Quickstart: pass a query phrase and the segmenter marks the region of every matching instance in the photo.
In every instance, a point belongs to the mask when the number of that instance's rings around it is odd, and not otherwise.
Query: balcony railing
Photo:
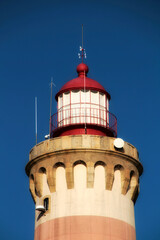
[[[52,115],[50,124],[51,124],[50,128],[51,132],[50,131],[51,137],[55,131],[64,127],[68,127],[74,125],[85,125],[83,124],[90,125],[95,125],[103,128],[112,132],[113,136],[116,137],[117,135],[117,120],[115,116],[104,108],[96,107],[97,108],[87,107],[77,107],[72,108],[68,106],[61,108],[58,112]]]

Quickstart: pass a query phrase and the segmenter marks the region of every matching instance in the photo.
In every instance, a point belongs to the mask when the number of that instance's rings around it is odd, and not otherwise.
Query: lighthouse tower
[[[125,142],[121,139],[117,138],[117,119],[109,110],[110,94],[96,81],[88,77],[89,67],[82,62],[77,68],[78,76],[64,85],[56,95],[57,107],[57,112],[52,117],[50,122],[51,126],[50,138],[44,141],[39,143],[30,150],[29,161],[26,167],[26,172],[29,178],[29,186],[31,194],[35,203],[35,233],[34,240],[136,240],[135,228],[134,207],[139,191],[139,176],[142,174],[143,168],[139,160],[137,149],[129,143]]]

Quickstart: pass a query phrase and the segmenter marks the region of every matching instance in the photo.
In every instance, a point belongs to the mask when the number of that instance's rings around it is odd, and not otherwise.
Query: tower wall
[[[35,212],[35,240],[43,240],[82,239],[86,240],[90,239],[127,240],[135,240],[134,201],[135,203],[139,190],[139,176],[142,172],[142,166],[138,158],[138,153],[135,147],[125,141],[123,150],[118,150],[113,146],[114,138],[101,136],[87,135],[79,135],[75,136],[65,136],[47,140],[36,145],[30,152],[30,160],[26,167],[26,171],[30,179],[30,190],[36,205],[43,205],[47,197],[49,201],[48,209],[45,213]]]

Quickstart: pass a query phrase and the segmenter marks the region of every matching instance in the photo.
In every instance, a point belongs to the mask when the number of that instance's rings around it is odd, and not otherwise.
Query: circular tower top
[[[104,88],[101,84],[96,81],[92,79],[87,77],[89,70],[88,66],[82,62],[77,67],[78,77],[71,80],[64,84],[60,90],[55,97],[57,101],[58,112],[52,116],[50,121],[51,125],[50,130],[51,128],[50,136],[53,137],[71,135],[87,134],[96,135],[116,137],[117,135],[117,121],[115,116],[109,112],[109,105],[110,95]]]

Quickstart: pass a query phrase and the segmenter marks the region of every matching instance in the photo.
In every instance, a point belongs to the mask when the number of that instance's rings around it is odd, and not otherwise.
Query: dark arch
[[[30,179],[34,181],[34,175],[32,173],[30,176]]]
[[[61,162],[56,162],[58,163],[54,163],[56,164],[52,167],[55,168],[61,167],[65,168],[65,164]]]
[[[131,180],[132,176],[136,176],[135,172],[132,170],[131,170],[130,174],[130,178]]]
[[[46,174],[46,169],[43,167],[41,167],[38,172],[41,173]]]
[[[102,161],[97,161],[94,166],[96,169],[97,166],[101,166],[105,167],[106,165],[107,164]]]
[[[85,166],[86,166],[86,163],[84,161],[80,160],[77,161],[76,160],[73,164],[73,168],[74,167],[79,164],[81,164]]]
[[[124,167],[122,165],[118,164],[114,166],[114,171],[118,170],[122,171],[120,170],[124,170]]]

